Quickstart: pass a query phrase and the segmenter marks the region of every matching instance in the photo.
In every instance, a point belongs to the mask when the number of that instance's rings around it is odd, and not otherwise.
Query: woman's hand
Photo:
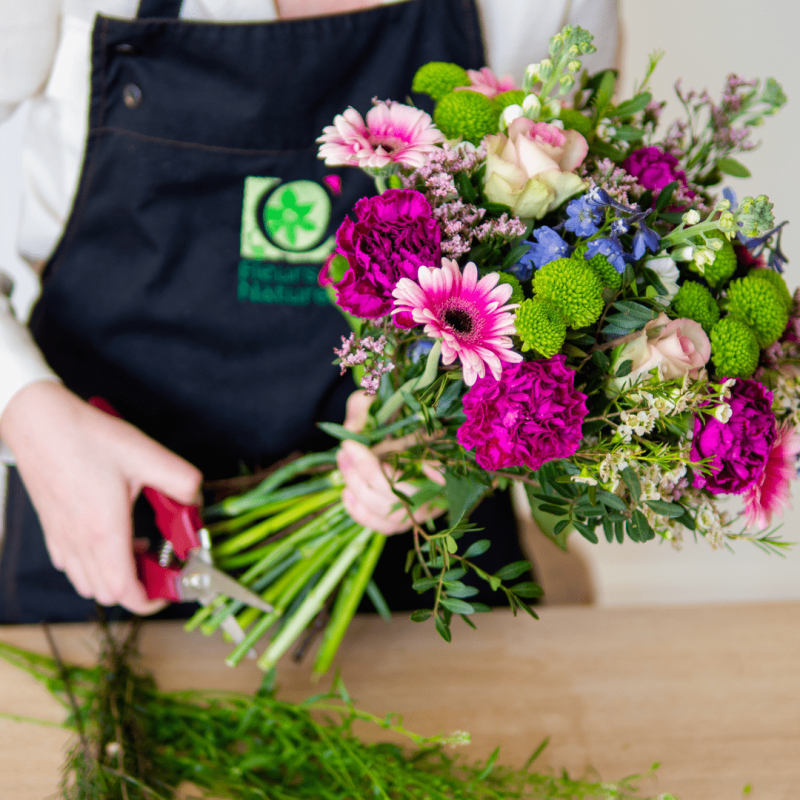
[[[38,380],[15,393],[0,418],[0,437],[14,454],[17,467],[39,517],[53,566],[65,572],[79,594],[105,605],[119,604],[137,614],[153,613],[165,604],[161,601],[150,601],[137,578],[133,554],[131,508],[143,486],[150,486],[185,504],[196,502],[202,477],[197,469],[132,426],[89,405],[58,383]]]
[[[409,530],[413,524],[403,507],[393,510],[399,500],[392,490],[389,478],[393,476],[375,455],[367,446],[352,440],[344,440],[337,454],[337,464],[346,484],[342,494],[343,504],[352,518],[363,526],[387,535]],[[344,428],[359,433],[364,427],[373,398],[358,390],[348,400]],[[418,524],[435,517],[440,511],[423,506],[415,512],[414,517]],[[424,475],[444,486],[444,477],[432,464],[422,464]],[[413,495],[416,490],[410,483],[400,481],[395,484],[396,488],[408,496]]]

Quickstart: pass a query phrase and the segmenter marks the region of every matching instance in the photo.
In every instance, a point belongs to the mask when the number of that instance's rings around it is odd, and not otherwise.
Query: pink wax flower
[[[395,298],[395,314],[410,312],[415,323],[425,325],[424,331],[429,337],[442,339],[442,363],[451,364],[458,358],[462,364],[464,381],[469,386],[485,376],[487,365],[495,381],[499,379],[503,370],[502,362],[511,363],[521,361],[523,356],[511,349],[512,342],[508,335],[516,333],[512,311],[518,304],[507,304],[513,290],[508,284],[498,285],[499,275],[493,272],[479,280],[476,266],[471,262],[467,264],[462,275],[456,261],[443,258],[441,268],[418,267],[417,283],[407,277],[399,280],[393,294]]]
[[[379,102],[366,114],[366,123],[359,113],[350,106],[342,115],[335,116],[333,125],[325,127],[322,134],[316,141],[321,144],[318,158],[323,158],[328,166],[350,165],[377,172],[393,171],[394,167],[405,166],[419,169],[425,162],[427,154],[434,152],[438,143],[444,142],[444,137],[434,125],[429,115],[421,110],[395,102]]]
[[[469,86],[462,86],[454,88],[456,91],[465,90],[477,92],[485,95],[491,99],[504,92],[517,89],[513,77],[508,74],[499,79],[489,67],[483,67],[480,71],[472,70],[467,70],[467,75],[471,82]]]
[[[475,448],[477,465],[491,471],[509,467],[526,466],[534,471],[552,459],[565,458],[575,453],[582,442],[582,422],[587,413],[586,395],[574,389],[574,372],[565,367],[565,356],[559,354],[547,360],[517,363],[505,368],[499,381],[486,377],[477,381],[466,394],[463,401],[466,421],[457,432],[458,442],[467,449]]]
[[[775,416],[772,411],[772,394],[757,381],[737,379],[731,390],[730,406],[731,415],[726,424],[709,415],[698,415],[695,420],[690,458],[694,463],[710,457],[711,474],[695,473],[693,486],[706,489],[714,494],[741,494],[761,480],[777,436]]]
[[[646,189],[659,192],[671,182],[678,181],[685,187],[687,183],[685,173],[677,169],[678,161],[674,156],[664,152],[657,147],[649,147],[635,150],[622,162],[622,168],[637,179],[638,183]]]
[[[787,423],[778,428],[776,437],[762,474],[744,494],[747,526],[757,526],[760,530],[768,527],[775,513],[782,513],[784,508],[790,507],[790,481],[797,476],[796,462],[800,449],[800,437],[793,426]]]
[[[336,286],[338,304],[352,315],[363,318],[377,318],[390,313],[393,305],[392,291],[401,277],[416,277],[420,264],[438,263],[441,257],[440,246],[441,232],[430,205],[422,194],[413,190],[388,190],[384,194],[360,199],[355,205],[356,223],[347,217],[336,233],[337,248],[333,255],[343,255],[350,265]],[[320,284],[325,285],[333,282],[329,274],[330,258],[320,273]],[[394,321],[402,327],[413,327],[414,323],[407,314]]]

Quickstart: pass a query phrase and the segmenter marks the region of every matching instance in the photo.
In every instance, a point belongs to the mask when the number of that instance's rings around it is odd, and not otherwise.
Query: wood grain
[[[643,785],[646,792],[671,791],[683,800],[737,800],[748,783],[756,800],[795,800],[800,792],[800,603],[646,609],[602,609],[587,607],[545,607],[538,622],[498,612],[478,618],[478,632],[456,625],[452,644],[442,642],[431,627],[396,618],[390,626],[371,616],[355,619],[341,650],[339,664],[346,686],[360,707],[377,714],[400,712],[408,728],[423,733],[469,730],[474,739],[465,754],[484,757],[501,744],[501,762],[520,765],[546,735],[552,739],[540,763],[580,773],[590,765],[608,780],[647,770],[652,762],[661,761],[657,782]],[[228,648],[220,639],[185,633],[175,623],[151,623],[144,628],[142,658],[164,689],[197,688],[256,689],[261,675],[252,662],[231,670],[222,663]],[[2,720],[0,724],[0,773],[3,797],[38,800],[55,794],[67,734],[62,731]],[[0,711],[52,720],[63,719],[63,712],[42,686],[5,663],[0,663]],[[96,648],[95,635],[88,625],[53,626],[63,659],[91,663]],[[279,669],[280,697],[298,701],[321,688],[310,681],[310,665],[284,662]],[[44,635],[34,627],[0,628],[0,640],[47,653]]]

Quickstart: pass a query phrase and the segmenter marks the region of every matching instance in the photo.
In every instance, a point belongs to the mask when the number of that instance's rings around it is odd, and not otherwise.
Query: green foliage
[[[787,313],[791,310],[793,303],[793,299],[784,279],[780,273],[773,269],[767,268],[755,268],[750,270],[747,277],[766,281],[772,285],[777,291],[781,301],[786,308]]]
[[[297,705],[277,700],[273,673],[268,674],[255,696],[229,692],[161,692],[150,676],[134,669],[136,626],[123,638],[115,638],[106,628],[101,662],[91,669],[74,666],[0,643],[0,656],[41,680],[71,713],[65,726],[78,734],[78,741],[67,755],[61,792],[64,800],[175,800],[180,785],[192,784],[193,796],[247,800],[346,800],[370,797],[401,800],[637,800],[636,785],[644,776],[632,776],[619,782],[603,782],[591,773],[581,778],[535,772],[530,768],[548,744],[542,741],[521,770],[498,765],[499,747],[487,760],[470,763],[450,753],[452,746],[469,743],[469,734],[422,736],[406,729],[398,713],[380,717],[355,708],[343,684],[337,681],[333,689]],[[355,722],[365,723],[402,737],[409,744],[363,743],[352,730]]]

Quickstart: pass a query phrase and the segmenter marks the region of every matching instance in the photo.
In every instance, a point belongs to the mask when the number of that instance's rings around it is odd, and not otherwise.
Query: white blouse
[[[0,0],[0,123],[7,119],[21,102],[30,100],[30,112],[22,146],[22,190],[20,220],[16,248],[27,267],[38,272],[56,245],[67,220],[78,183],[88,119],[91,32],[95,13],[129,19],[136,15],[139,0]],[[583,61],[592,70],[615,64],[618,39],[617,0],[478,0],[489,64],[498,75],[511,74],[519,81],[526,65],[546,57],[549,38],[565,24],[580,25],[594,33],[598,52]],[[14,317],[8,300],[0,293],[0,415],[13,395],[30,382],[43,379],[57,380],[36,347],[26,327]],[[274,0],[183,0],[182,18],[213,21],[271,21],[279,18]]]

